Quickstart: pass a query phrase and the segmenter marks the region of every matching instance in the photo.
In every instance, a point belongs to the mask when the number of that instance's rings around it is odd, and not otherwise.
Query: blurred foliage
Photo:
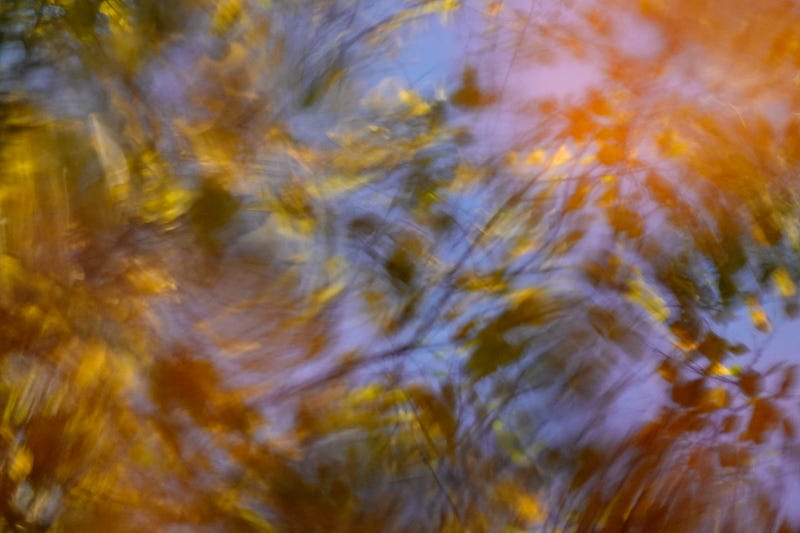
[[[599,0],[580,2],[277,0],[9,0],[0,5],[0,519],[6,531],[785,531],[794,529],[790,474],[798,464],[796,364],[772,355],[768,343],[799,314],[800,212],[798,208],[800,11],[791,1]],[[454,45],[438,87],[428,87],[394,65],[410,48],[423,55],[427,32],[447,36],[471,29],[463,57]],[[593,73],[578,90],[537,91],[532,85],[564,64]]]

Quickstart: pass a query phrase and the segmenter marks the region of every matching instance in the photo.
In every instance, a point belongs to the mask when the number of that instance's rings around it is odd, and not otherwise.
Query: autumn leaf
[[[675,363],[668,359],[663,360],[657,370],[658,373],[661,377],[665,381],[669,383],[674,383],[678,378],[680,374],[679,369]]]
[[[684,382],[677,382],[673,384],[671,396],[673,401],[679,405],[685,407],[693,407],[699,404],[703,399],[706,393],[705,380],[701,378],[696,379]]]
[[[664,322],[670,317],[670,312],[665,300],[649,285],[645,283],[643,279],[637,278],[628,283],[628,291],[625,298],[644,309],[656,322]]]
[[[750,370],[742,373],[739,377],[738,383],[742,391],[748,396],[753,397],[760,393],[762,386],[762,378],[760,374],[754,371]]]
[[[30,450],[24,446],[20,446],[14,454],[9,467],[8,475],[12,481],[18,482],[25,478],[30,472],[33,464],[34,458]]]
[[[112,132],[102,121],[99,115],[95,113],[90,116],[90,122],[93,144],[104,170],[106,183],[110,192],[116,199],[121,200],[127,198],[130,179],[127,161],[123,152],[115,140]]]
[[[584,206],[587,198],[592,189],[591,184],[585,177],[580,177],[577,182],[574,190],[568,197],[563,207],[564,213],[577,210]]]
[[[514,362],[519,359],[523,352],[522,346],[518,344],[513,344],[504,339],[499,331],[494,330],[489,327],[479,334],[476,340],[476,345],[467,363],[467,371],[476,379],[482,378],[494,372],[498,369]]]
[[[602,143],[597,153],[597,158],[600,163],[610,166],[618,163],[624,161],[625,157],[625,150],[620,145],[613,143]]]
[[[712,412],[725,407],[729,405],[730,399],[727,390],[723,387],[716,387],[706,391],[702,400],[701,407],[704,411]]]
[[[566,145],[561,145],[553,154],[549,162],[549,165],[554,168],[558,167],[563,165],[572,159],[572,153]]]
[[[765,437],[765,433],[776,428],[780,420],[779,413],[773,404],[769,401],[762,398],[757,398],[754,402],[750,420],[746,430],[741,437],[742,440],[750,440],[757,444],[763,443]]]
[[[747,450],[744,446],[728,443],[724,443],[719,450],[719,461],[721,466],[727,468],[735,468],[744,466],[751,460]]]
[[[765,333],[769,333],[771,330],[771,323],[766,313],[762,307],[757,297],[751,295],[745,298],[745,302],[748,308],[751,320],[756,329]]]
[[[496,96],[486,92],[478,86],[477,74],[475,68],[467,66],[463,71],[461,78],[461,85],[454,93],[450,95],[450,101],[453,105],[467,109],[483,107],[492,104],[496,100]]]
[[[708,332],[698,346],[696,347],[697,351],[706,356],[710,361],[717,362],[723,359],[726,352],[729,346],[727,341],[713,332]]]
[[[780,295],[784,298],[790,298],[796,294],[796,286],[789,273],[784,267],[780,267],[774,271],[773,270],[772,277],[773,281]]]
[[[785,368],[783,377],[778,393],[778,397],[785,397],[791,392],[794,387],[796,379],[797,368],[795,365],[791,365]]]

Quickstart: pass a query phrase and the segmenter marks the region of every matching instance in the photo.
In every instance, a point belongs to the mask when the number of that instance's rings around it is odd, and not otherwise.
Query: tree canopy
[[[511,1],[489,0],[7,0],[0,7],[0,520],[9,531],[488,531],[792,531],[800,527],[793,510],[799,461],[794,321],[800,313],[800,82],[800,7],[790,0]]]

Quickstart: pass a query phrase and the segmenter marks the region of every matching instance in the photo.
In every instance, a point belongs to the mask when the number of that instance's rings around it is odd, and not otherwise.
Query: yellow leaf
[[[430,110],[430,105],[421,98],[416,92],[402,88],[399,92],[399,97],[401,101],[408,108],[409,112],[412,116],[419,116],[427,114]]]
[[[240,0],[223,0],[218,2],[216,10],[213,17],[213,26],[216,31],[222,33],[228,30],[238,19],[242,12],[242,8]]]
[[[760,331],[767,333],[771,331],[771,324],[767,315],[756,296],[748,296],[745,300],[753,325]]]
[[[142,205],[142,215],[145,220],[149,222],[153,222],[158,221],[166,223],[170,223],[188,211],[191,205],[192,195],[189,191],[179,188],[163,188],[146,191],[147,197]]]
[[[600,143],[600,147],[597,153],[597,158],[599,162],[605,165],[614,165],[624,160],[626,155],[623,147],[616,143],[604,143]]]
[[[380,384],[370,384],[355,390],[350,394],[349,399],[352,404],[355,405],[361,404],[367,402],[371,402],[376,400],[386,393],[385,389]]]
[[[341,194],[350,192],[358,189],[370,183],[375,180],[374,176],[367,173],[354,176],[333,175],[322,183],[319,188],[319,195],[325,198],[329,198]]]
[[[20,446],[16,452],[11,462],[8,475],[14,481],[19,481],[25,478],[30,473],[33,463],[33,456],[30,450],[24,446]]]
[[[670,129],[661,133],[656,139],[659,148],[664,155],[675,157],[680,156],[687,152],[688,148],[686,141],[682,139],[676,131]]]
[[[724,387],[718,387],[706,391],[702,403],[703,407],[712,410],[726,407],[728,405],[729,397],[727,391]]]
[[[797,251],[800,250],[800,228],[797,223],[787,223],[784,227],[787,238],[793,250]]]
[[[542,245],[540,241],[534,236],[530,236],[529,238],[523,239],[519,239],[511,251],[511,255],[512,259],[517,259],[533,252],[540,250]]]
[[[597,205],[603,207],[608,207],[612,205],[617,201],[618,197],[618,183],[614,180],[604,182],[608,184],[607,185],[604,191],[600,196],[597,201]]]
[[[272,214],[272,220],[274,221],[276,230],[283,236],[292,239],[300,239],[308,237],[312,235],[315,228],[315,224],[313,220],[308,218],[292,217],[284,211],[275,210]]]
[[[106,0],[100,4],[98,11],[105,16],[108,26],[111,48],[116,55],[115,60],[129,68],[135,65],[142,56],[141,52],[142,42],[140,33],[135,31],[130,23],[131,13],[124,0]]]
[[[310,295],[307,310],[297,318],[301,321],[314,317],[338,296],[344,291],[344,283],[341,281],[337,281],[319,288]]]
[[[142,265],[128,273],[127,279],[136,290],[143,294],[151,295],[173,290],[176,288],[175,281],[170,277],[168,273],[158,268]]]
[[[641,279],[635,279],[628,284],[628,291],[626,298],[633,303],[639,306],[650,314],[653,319],[659,322],[665,322],[670,314],[669,310],[664,299],[654,290]]]
[[[700,343],[693,341],[685,340],[678,338],[674,343],[676,347],[685,352],[690,352],[698,347]]]
[[[24,276],[24,269],[17,259],[7,254],[2,254],[0,257],[0,280],[2,280],[2,285],[7,288],[11,288],[12,284]]]
[[[441,8],[441,15],[440,15],[442,23],[445,24],[448,22],[449,16],[450,13],[457,10],[462,6],[460,0],[443,0]]]
[[[544,150],[540,149],[536,149],[529,154],[525,161],[526,164],[531,165],[537,165],[542,164],[545,160],[546,156]]]
[[[709,367],[707,371],[709,375],[718,376],[728,376],[732,375],[732,371],[718,361],[714,361]]]
[[[113,372],[114,373],[114,377],[122,388],[130,388],[136,385],[137,375],[137,370],[136,361],[131,357],[118,355]]]
[[[528,523],[535,523],[540,521],[543,517],[542,509],[537,499],[530,495],[531,494],[521,493],[517,495],[515,504],[517,515],[522,519]]]
[[[93,342],[86,346],[80,357],[80,361],[75,376],[76,385],[82,387],[98,380],[102,373],[103,368],[106,363],[106,349],[102,344]]]
[[[751,233],[753,237],[759,244],[764,245],[769,245],[769,241],[761,226],[755,223],[751,227]]]
[[[92,133],[92,141],[105,175],[106,184],[110,193],[118,200],[124,199],[127,195],[130,178],[126,159],[123,152],[114,139],[111,130],[102,123],[97,113],[92,113],[89,120]]]
[[[507,290],[508,286],[507,280],[500,276],[481,276],[474,273],[468,273],[458,279],[459,284],[469,291],[483,291],[491,293],[503,292]]]
[[[514,291],[509,295],[509,299],[514,306],[517,306],[533,300],[537,300],[546,301],[549,297],[548,292],[540,287],[534,287],[536,286]]]
[[[772,275],[773,281],[781,296],[785,298],[790,298],[796,294],[796,286],[787,270],[783,267],[779,267]]]
[[[124,29],[129,29],[130,25],[128,21],[125,17],[124,9],[124,3],[110,0],[104,2],[99,6],[98,11],[104,15],[112,28],[117,27]]]
[[[563,144],[553,155],[550,162],[551,166],[556,167],[561,165],[565,163],[571,159],[572,155],[569,149]]]
[[[347,267],[347,262],[340,256],[334,256],[327,259],[325,262],[323,267],[326,274],[330,276],[337,276],[343,272]]]

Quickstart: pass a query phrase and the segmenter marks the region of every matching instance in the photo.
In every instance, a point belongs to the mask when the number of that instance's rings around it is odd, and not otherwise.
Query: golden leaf
[[[162,293],[168,291],[174,290],[176,286],[175,282],[169,274],[161,269],[154,267],[143,265],[137,265],[137,267],[130,271],[127,276],[128,280],[135,289],[141,293],[149,295]]]
[[[119,200],[124,199],[127,195],[130,178],[127,162],[124,153],[114,139],[110,129],[102,123],[97,113],[92,113],[89,118],[92,134],[92,141],[105,174],[106,183],[110,193]]]
[[[432,107],[420,97],[416,92],[402,88],[399,92],[399,98],[404,105],[408,108],[409,113],[413,116],[421,116],[427,114]]]
[[[347,193],[358,189],[374,181],[375,177],[369,174],[364,173],[356,176],[350,176],[335,174],[324,181],[320,186],[318,190],[318,195],[324,198],[331,198],[341,194]]]
[[[454,11],[458,10],[461,6],[460,0],[443,0],[441,8],[441,12],[443,23],[447,20],[448,13]]]
[[[14,481],[19,481],[25,478],[31,471],[33,463],[33,456],[30,450],[24,446],[20,446],[17,450],[11,462],[8,475]]]
[[[561,145],[558,149],[553,155],[551,159],[550,164],[552,167],[556,167],[562,165],[571,159],[572,155],[569,149],[565,145]]]
[[[731,370],[724,365],[717,361],[715,361],[708,367],[707,371],[709,375],[716,376],[729,376],[733,374]]]
[[[771,331],[771,324],[767,315],[756,296],[748,296],[745,300],[753,325],[760,331],[767,333]]]
[[[610,143],[602,142],[597,154],[597,160],[604,165],[614,165],[624,160],[626,155],[623,147],[616,143]]]
[[[147,197],[142,205],[142,215],[145,220],[149,222],[160,222],[169,223],[174,221],[189,210],[191,204],[192,194],[188,191],[181,188],[170,188],[162,187],[151,191],[146,191]]]
[[[628,291],[626,298],[633,303],[639,306],[650,314],[653,319],[660,322],[666,321],[670,314],[669,308],[667,307],[666,302],[659,294],[641,279],[635,279],[628,283]]]
[[[782,297],[789,298],[796,294],[796,286],[787,270],[783,266],[773,272],[772,277],[774,283]]]
[[[537,165],[541,164],[545,161],[546,155],[543,149],[539,148],[531,152],[526,159],[525,163],[529,165]]]
[[[665,381],[669,383],[674,383],[678,379],[679,375],[679,370],[675,364],[671,361],[667,359],[662,362],[658,367],[657,371],[661,378]]]
[[[94,342],[84,347],[84,351],[81,355],[79,364],[76,371],[75,378],[76,383],[80,388],[93,382],[98,380],[106,363],[106,347],[100,343]]]
[[[373,383],[355,390],[350,394],[349,399],[355,406],[366,402],[371,402],[376,400],[386,393],[385,389],[380,385],[376,383]]]
[[[800,250],[800,226],[796,223],[787,223],[784,227],[786,236],[793,250],[797,251]]]
[[[535,523],[540,521],[543,517],[541,506],[536,498],[529,494],[525,493],[518,493],[515,504],[516,512],[519,517],[528,523]]]
[[[597,200],[597,205],[603,207],[607,207],[613,205],[617,201],[618,197],[618,186],[616,180],[606,181],[607,184],[605,189]]]
[[[318,288],[309,297],[308,306],[304,313],[301,314],[299,318],[300,322],[314,317],[318,314],[329,304],[342,293],[345,287],[343,281],[337,281]]]
[[[769,245],[769,241],[762,227],[754,222],[751,227],[751,234],[756,241],[757,242],[762,245]]]
[[[666,130],[657,137],[657,143],[659,148],[663,154],[672,157],[677,157],[683,155],[688,149],[687,143],[673,130]]]
[[[217,8],[213,16],[213,26],[216,31],[221,33],[226,31],[237,21],[241,14],[242,8],[240,0],[223,0],[217,3]]]

